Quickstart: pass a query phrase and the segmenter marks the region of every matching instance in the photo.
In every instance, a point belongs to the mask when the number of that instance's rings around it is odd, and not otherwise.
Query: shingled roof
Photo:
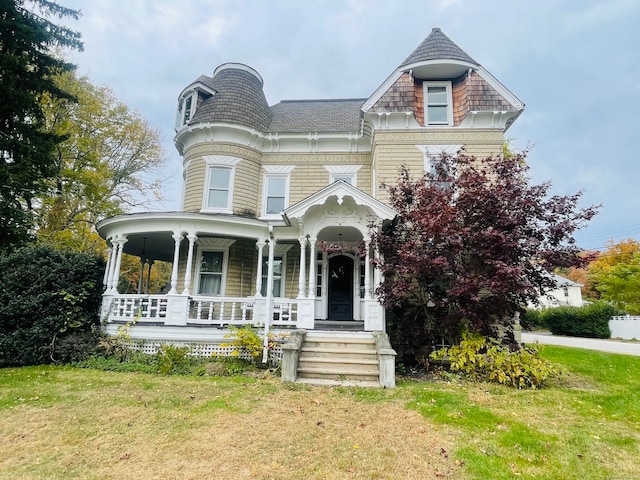
[[[296,133],[321,132],[356,132],[360,131],[361,115],[361,107],[366,99],[338,99],[336,100],[293,100],[283,101],[271,107],[273,117],[267,132]]]
[[[432,29],[431,33],[427,37],[401,64],[399,68],[418,63],[434,60],[457,60],[474,64],[479,66],[479,64],[445,35],[438,27]]]
[[[272,116],[262,88],[262,81],[251,72],[241,68],[229,67],[216,72],[213,77],[202,76],[197,80],[216,92],[213,96],[204,99],[197,109],[195,114],[189,123],[228,123],[242,125],[260,131],[267,131]]]

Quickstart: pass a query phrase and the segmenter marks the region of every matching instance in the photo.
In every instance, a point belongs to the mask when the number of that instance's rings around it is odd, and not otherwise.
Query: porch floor
[[[364,321],[341,321],[319,320],[315,320],[314,330],[329,331],[335,330],[340,331],[364,331]]]

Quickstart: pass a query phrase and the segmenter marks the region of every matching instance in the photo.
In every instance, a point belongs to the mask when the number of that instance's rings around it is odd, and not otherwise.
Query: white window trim
[[[235,172],[237,164],[242,160],[236,157],[217,155],[203,156],[206,166],[206,170],[204,186],[202,198],[202,202],[201,213],[225,213],[230,214],[232,213],[235,178]],[[227,203],[226,207],[220,208],[208,207],[208,200],[209,187],[211,179],[211,173],[215,167],[227,168],[230,170]]]
[[[263,168],[265,172],[263,178],[262,198],[261,209],[261,219],[277,219],[281,218],[281,214],[268,214],[266,213],[268,186],[268,182],[270,178],[285,178],[284,209],[288,208],[289,204],[290,178],[290,174],[296,166],[286,165],[264,165]]]
[[[225,296],[226,286],[226,282],[228,271],[229,251],[229,247],[216,248],[204,246],[202,247],[198,246],[196,253],[196,260],[195,287],[194,292],[200,292],[201,270],[201,262],[199,260],[203,253],[208,252],[221,252],[223,255],[223,261],[221,282],[219,295],[209,293],[197,294],[203,296],[218,296],[222,297]]]
[[[198,93],[196,89],[192,89],[183,93],[178,100],[178,104],[176,116],[176,123],[175,128],[178,130],[188,124],[188,123],[194,115],[197,107]],[[191,98],[191,108],[189,118],[185,118],[184,106],[189,98]]]
[[[357,188],[357,172],[361,169],[362,165],[324,165],[324,167],[329,173],[329,184],[334,183],[338,177],[342,177],[351,176],[351,185]]]
[[[455,156],[462,147],[462,145],[415,145],[423,154],[424,158],[424,172],[426,173],[432,171],[432,163],[434,158],[438,158],[444,153],[448,155]]]
[[[286,283],[287,261],[287,254],[293,245],[289,244],[276,244],[274,248],[274,257],[282,257],[282,272],[281,277],[280,292],[273,292],[274,298],[284,298],[284,294],[286,293]],[[265,259],[268,261],[268,252],[263,252],[262,259],[263,263]],[[266,271],[263,270],[263,279],[266,275],[268,278],[268,270]],[[266,292],[262,295],[266,296]]]
[[[424,102],[424,109],[425,125],[429,127],[445,127],[453,125],[453,111],[452,88],[452,83],[449,81],[440,81],[436,82],[430,81],[423,82]],[[442,87],[446,87],[447,101],[447,123],[430,123],[428,116],[428,87]]]

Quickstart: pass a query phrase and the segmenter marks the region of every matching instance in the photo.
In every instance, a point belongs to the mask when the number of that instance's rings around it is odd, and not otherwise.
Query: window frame
[[[442,127],[453,126],[453,110],[452,87],[452,81],[423,81],[424,103],[424,112],[425,126],[434,127]],[[447,99],[446,104],[436,102],[432,103],[429,103],[429,87],[445,87],[445,91]],[[439,107],[444,106],[446,109],[447,118],[446,122],[434,121],[429,121],[429,106]]]
[[[206,165],[206,169],[202,201],[201,212],[206,213],[224,213],[229,214],[233,213],[233,202],[236,166],[240,163],[241,159],[236,157],[222,156],[206,156],[204,158]],[[223,169],[229,170],[229,179],[227,191],[227,202],[225,206],[215,207],[209,206],[209,194],[212,189],[211,184],[213,172]]]
[[[362,165],[325,165],[324,167],[329,173],[329,184],[331,184],[338,180],[342,177],[346,177],[350,178],[350,181],[346,182],[357,188],[357,172],[361,169]]]
[[[273,298],[283,298],[286,293],[286,283],[287,261],[287,255],[292,246],[291,244],[276,244],[274,250],[274,261],[279,258],[281,262],[280,287],[280,292],[273,292]],[[263,252],[261,261],[263,262],[261,286],[260,292],[263,297],[266,297],[266,282],[268,278],[268,262],[269,256],[268,251]]]
[[[197,257],[198,261],[196,263],[195,282],[196,284],[194,290],[198,296],[207,296],[222,297],[225,295],[226,287],[226,280],[228,273],[229,247],[211,247],[199,246],[197,249]],[[202,266],[201,257],[206,253],[222,253],[222,270],[220,274],[221,278],[220,283],[220,293],[201,293],[202,275],[204,274],[201,270],[201,264]]]
[[[267,213],[267,203],[269,196],[269,182],[273,179],[285,179],[284,203],[282,211],[286,210],[288,208],[289,204],[290,181],[291,173],[295,167],[293,166],[262,166],[265,171],[263,177],[261,211],[261,219],[281,219],[281,212],[275,213]]]

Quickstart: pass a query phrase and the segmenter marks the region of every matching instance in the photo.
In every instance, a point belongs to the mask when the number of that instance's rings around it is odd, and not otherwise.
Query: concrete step
[[[367,333],[331,334],[315,332],[307,335],[301,348],[297,371],[297,381],[301,383],[343,385],[349,382],[366,386],[380,386],[379,379],[379,365],[375,342],[372,335]]]

